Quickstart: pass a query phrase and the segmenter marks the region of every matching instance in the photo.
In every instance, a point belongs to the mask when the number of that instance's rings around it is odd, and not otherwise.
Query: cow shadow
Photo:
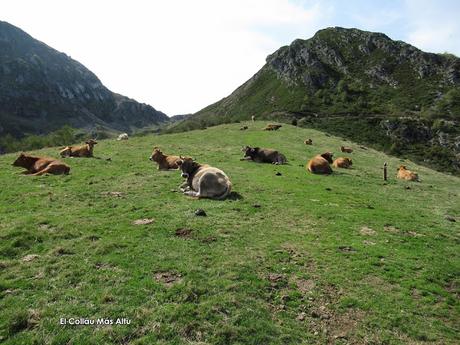
[[[237,192],[231,192],[227,197],[226,199],[229,200],[234,200],[232,201],[241,200],[245,198],[240,194]]]

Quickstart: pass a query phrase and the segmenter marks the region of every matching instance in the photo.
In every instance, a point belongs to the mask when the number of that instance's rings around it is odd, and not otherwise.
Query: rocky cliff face
[[[46,133],[59,128],[66,124],[73,127],[90,129],[97,126],[125,131],[138,127],[142,127],[167,121],[169,117],[150,106],[114,93],[105,87],[95,75],[81,64],[62,53],[33,38],[18,28],[5,22],[0,22],[0,135],[11,134],[18,137],[30,133],[37,134]]]

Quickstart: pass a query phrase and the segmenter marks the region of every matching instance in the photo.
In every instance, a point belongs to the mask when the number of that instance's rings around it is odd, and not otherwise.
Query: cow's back
[[[309,161],[307,165],[307,169],[311,172],[317,174],[331,174],[332,170],[330,166],[328,161],[320,155],[317,155]]]

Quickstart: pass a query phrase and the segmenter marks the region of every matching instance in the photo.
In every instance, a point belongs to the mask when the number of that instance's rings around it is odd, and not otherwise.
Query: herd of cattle
[[[182,176],[186,180],[180,187],[184,194],[195,197],[221,199],[227,197],[231,191],[232,185],[227,175],[220,169],[204,164],[200,164],[189,157],[166,155],[156,146],[149,159],[157,163],[159,170],[181,170]],[[69,174],[70,166],[56,159],[32,156],[22,152],[12,165],[22,167],[26,169],[23,174],[38,176],[45,174]],[[332,167],[337,168],[350,168],[353,163],[350,157],[340,157],[334,160],[332,151],[317,155],[308,161],[306,168],[309,172],[316,174],[329,174],[333,173]],[[241,151],[245,154],[241,160],[259,163],[286,164],[287,160],[285,155],[276,150],[264,148],[245,146]],[[61,157],[93,157],[93,150],[98,141],[91,139],[80,146],[66,146],[59,151]],[[419,181],[418,175],[402,165],[397,170],[397,178],[412,181]],[[270,124],[262,130],[277,130],[283,126]],[[341,146],[340,151],[346,153],[353,153],[353,148]],[[117,140],[128,140],[128,135],[124,133],[119,136]],[[303,142],[307,145],[313,145],[313,139],[308,139]]]

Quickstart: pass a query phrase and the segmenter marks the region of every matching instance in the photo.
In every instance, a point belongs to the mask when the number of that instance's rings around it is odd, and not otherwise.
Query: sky
[[[193,113],[225,97],[256,73],[264,65],[266,56],[298,38],[308,39],[317,31],[327,27],[339,26],[386,33],[392,39],[405,41],[425,51],[438,53],[449,52],[460,57],[460,0],[454,0],[224,0],[16,0],[0,0],[0,20],[6,21],[20,28],[39,40],[79,61],[98,76],[110,90],[151,105],[169,115]]]

